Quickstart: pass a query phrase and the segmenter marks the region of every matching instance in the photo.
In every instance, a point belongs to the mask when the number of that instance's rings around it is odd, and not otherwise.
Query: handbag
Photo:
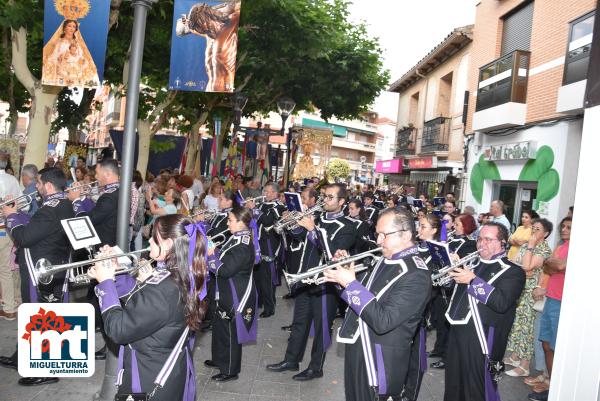
[[[533,309],[538,312],[543,312],[544,307],[546,299],[545,295],[541,300],[535,301],[533,305]]]

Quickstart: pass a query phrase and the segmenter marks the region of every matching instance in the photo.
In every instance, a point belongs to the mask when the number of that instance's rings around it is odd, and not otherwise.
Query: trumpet
[[[299,227],[298,221],[317,212],[323,212],[324,200],[319,199],[315,205],[303,212],[293,211],[288,215],[275,223],[272,227],[277,234],[281,234],[286,230],[293,230]]]
[[[263,195],[261,196],[250,198],[245,199],[242,201],[242,205],[246,204],[246,203],[254,201],[254,202],[258,203],[262,203],[266,197],[266,196]]]
[[[367,258],[378,258],[380,257],[373,255],[382,251],[382,247],[379,247],[372,250],[368,251],[337,261],[317,266],[310,269],[302,273],[292,274],[284,271],[284,275],[288,286],[301,282],[307,284],[314,284],[318,285],[325,282],[325,276],[318,276],[323,272]],[[354,267],[355,272],[361,272],[369,269],[372,265],[363,263]]]
[[[93,181],[93,182],[85,184],[78,185],[78,183],[75,183],[75,185],[67,189],[63,192],[67,193],[74,190],[78,190],[81,191],[81,195],[84,196],[91,195],[94,190],[99,191],[105,187],[106,186],[100,186],[98,181]]]
[[[14,203],[17,209],[20,210],[29,207],[34,201],[38,199],[39,195],[37,190],[29,194],[23,194],[19,196],[12,199],[3,200],[0,204],[0,208]],[[1,216],[4,214],[0,212]]]
[[[203,220],[208,221],[214,219],[214,218],[219,212],[219,210],[215,209],[204,209],[196,211],[189,217],[194,218],[200,216],[204,216]]]
[[[454,279],[448,274],[456,268],[464,265],[466,269],[471,270],[478,264],[480,251],[478,250],[462,258],[455,263],[441,269],[436,273],[431,276],[433,286],[444,286],[452,281]]]
[[[70,281],[78,284],[89,283],[91,279],[87,272],[82,268],[88,267],[96,263],[124,257],[130,259],[130,263],[124,264],[119,264],[114,275],[125,274],[134,275],[140,269],[149,265],[153,261],[140,262],[137,255],[150,251],[150,247],[141,250],[111,255],[97,257],[89,260],[84,261],[53,265],[46,259],[39,259],[34,267],[33,272],[36,281],[45,285],[49,284],[52,280],[54,275],[66,271],[73,271],[69,279]]]

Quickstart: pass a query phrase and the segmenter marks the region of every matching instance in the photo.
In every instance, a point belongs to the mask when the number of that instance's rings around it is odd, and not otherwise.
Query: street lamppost
[[[282,119],[281,131],[281,135],[285,135],[285,124],[287,119],[294,109],[296,105],[295,101],[290,98],[284,97],[285,98],[280,98],[277,102],[278,111]],[[290,128],[288,135],[286,139],[287,149],[286,172],[285,186],[287,186],[289,182],[290,170],[291,155],[292,129]]]
[[[247,103],[248,99],[246,95],[241,92],[236,92],[232,99],[234,115],[235,115],[234,126],[234,133],[238,132],[241,122],[242,112]]]

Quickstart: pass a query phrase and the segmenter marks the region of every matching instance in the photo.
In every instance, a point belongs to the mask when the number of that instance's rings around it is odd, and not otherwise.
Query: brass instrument
[[[139,259],[137,255],[146,252],[150,251],[150,247],[144,249],[130,252],[97,257],[89,260],[56,265],[52,265],[48,260],[43,258],[38,260],[33,270],[34,276],[37,282],[45,285],[50,283],[54,275],[66,271],[71,271],[69,279],[70,281],[78,284],[89,283],[91,278],[83,268],[94,264],[98,262],[108,261],[117,258],[125,257],[131,260],[131,264],[119,264],[114,275],[123,274],[127,274],[134,275],[140,269],[148,265],[151,261],[140,263]]]
[[[31,205],[33,201],[38,199],[39,195],[37,190],[29,194],[23,194],[19,196],[12,199],[3,200],[0,204],[0,208],[14,203],[18,211],[19,210],[27,208]],[[0,212],[0,215],[4,216],[2,212]]]
[[[100,186],[98,181],[93,181],[93,182],[86,184],[74,183],[74,185],[66,189],[64,192],[67,193],[74,190],[78,190],[81,191],[81,195],[83,196],[87,196],[91,195],[94,191],[98,192],[106,186]]]
[[[246,204],[246,203],[254,201],[255,202],[258,204],[259,204],[265,201],[266,196],[263,195],[261,196],[250,198],[245,199],[242,201],[242,205]]]
[[[193,218],[200,216],[204,216],[203,220],[205,221],[209,221],[215,218],[215,217],[219,212],[219,210],[215,209],[202,209],[193,213],[190,217]]]
[[[317,212],[323,212],[324,201],[320,198],[315,205],[305,211],[301,212],[295,211],[290,212],[287,216],[276,222],[272,227],[277,234],[281,234],[286,230],[293,230],[299,227],[298,221],[305,217],[312,215]]]
[[[479,250],[465,256],[455,263],[441,269],[436,273],[431,275],[433,286],[443,286],[451,282],[454,279],[448,274],[456,268],[464,265],[466,269],[471,270],[477,265],[480,257],[479,255],[480,251]]]
[[[294,274],[288,273],[284,271],[284,275],[287,282],[288,286],[301,282],[307,284],[314,284],[318,285],[325,282],[325,278],[319,275],[325,271],[361,260],[367,258],[379,258],[373,254],[383,251],[381,246],[372,250],[368,251],[336,261],[314,267],[305,272]],[[360,272],[369,269],[371,265],[365,264],[361,264],[354,267],[355,272]]]

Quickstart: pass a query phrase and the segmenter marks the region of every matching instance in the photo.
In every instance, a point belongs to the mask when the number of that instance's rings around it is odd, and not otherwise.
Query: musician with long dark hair
[[[356,241],[350,253],[353,255],[364,252],[372,248],[376,248],[376,244],[370,237],[371,228],[370,223],[365,210],[361,201],[357,199],[354,199],[348,202],[348,209],[349,213],[348,218],[356,224]]]
[[[165,269],[141,271],[133,288],[124,284],[118,287],[114,281],[116,264],[97,263],[88,274],[99,282],[95,290],[100,305],[106,333],[115,343],[122,345],[119,353],[121,361],[118,394],[125,395],[133,393],[153,393],[152,400],[193,400],[195,396],[195,380],[191,354],[194,344],[188,344],[187,333],[198,329],[205,310],[205,304],[201,299],[205,293],[205,281],[207,273],[206,258],[206,242],[201,225],[182,215],[164,215],[156,219],[150,244],[150,257],[165,264]],[[160,376],[161,369],[168,363],[174,364],[169,376]],[[130,276],[120,276],[125,281]],[[118,296],[126,294],[120,301]]]
[[[228,212],[228,227],[232,235],[221,247],[220,251],[215,252],[214,248],[209,249],[210,258],[209,263],[209,268],[216,278],[216,312],[213,324],[212,341],[211,346],[212,358],[205,361],[205,365],[219,369],[219,373],[211,377],[214,381],[223,382],[237,379],[241,370],[242,344],[256,340],[257,332],[257,309],[256,288],[252,278],[258,244],[253,241],[254,234],[250,228],[252,213],[249,209],[234,207]]]

